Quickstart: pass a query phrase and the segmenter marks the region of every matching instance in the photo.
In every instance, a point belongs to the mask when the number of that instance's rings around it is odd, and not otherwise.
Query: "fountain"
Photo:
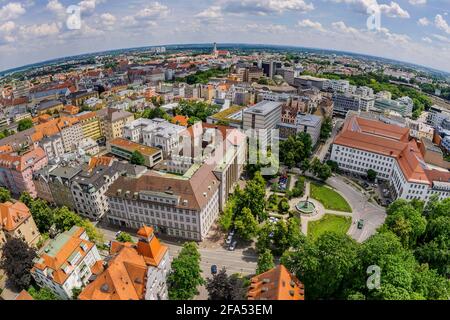
[[[296,209],[302,214],[308,215],[312,215],[314,214],[316,209],[314,204],[310,201],[308,196],[306,199],[306,201],[301,201],[296,205]]]

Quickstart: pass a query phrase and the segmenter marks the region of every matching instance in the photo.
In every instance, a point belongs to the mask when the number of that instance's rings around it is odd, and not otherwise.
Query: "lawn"
[[[324,185],[319,184],[315,182],[311,182],[310,187],[310,194],[313,199],[317,200],[323,204],[326,209],[340,211],[349,212],[353,211],[348,203],[341,195],[331,188]]]
[[[321,235],[327,232],[334,232],[340,234],[346,234],[351,224],[351,217],[340,216],[331,214],[326,214],[321,220],[308,222],[308,235],[313,239],[317,239]]]

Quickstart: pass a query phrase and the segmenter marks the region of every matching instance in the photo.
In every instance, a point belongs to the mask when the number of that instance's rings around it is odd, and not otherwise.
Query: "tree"
[[[369,181],[374,182],[377,177],[377,172],[371,169],[370,168],[367,172],[367,177]]]
[[[78,298],[78,297],[83,290],[82,288],[73,288],[72,291],[72,298],[73,300],[77,300]]]
[[[258,222],[255,217],[252,213],[251,210],[245,207],[242,210],[240,214],[235,217],[234,225],[237,233],[242,239],[246,240],[250,240],[257,234],[258,226]]]
[[[309,290],[305,291],[308,299],[324,299],[337,298],[341,297],[342,293],[341,289],[350,277],[354,269],[358,264],[358,247],[357,243],[346,235],[342,235],[331,232],[322,235],[315,241],[308,238],[303,245],[299,247],[294,251],[288,251],[281,257],[281,263],[284,265],[300,279],[304,282],[305,286]]]
[[[27,193],[23,193],[20,198],[20,201],[24,203],[28,206],[38,229],[42,233],[47,233],[50,229],[54,222],[54,212],[48,205],[45,201],[41,199],[37,199],[33,200]]]
[[[3,245],[3,256],[0,262],[0,269],[4,270],[11,284],[20,291],[29,287],[32,279],[30,271],[34,264],[33,259],[37,257],[36,251],[20,238],[11,238]]]
[[[233,224],[234,210],[236,203],[236,202],[233,195],[228,200],[225,208],[222,214],[220,215],[218,223],[224,231],[226,231],[230,230]]]
[[[411,247],[415,246],[417,239],[426,231],[427,220],[423,217],[421,213],[408,202],[406,200],[400,199],[391,204],[387,210],[387,217],[385,223],[385,227],[393,232],[398,236],[405,247]]]
[[[258,258],[256,274],[261,274],[275,267],[274,261],[274,257],[269,249],[265,249],[259,254]]]
[[[236,275],[227,276],[225,266],[221,271],[212,277],[206,280],[206,288],[208,292],[208,300],[241,300],[245,298],[246,291],[244,287],[243,281]]]
[[[138,165],[144,165],[145,163],[145,159],[141,152],[140,152],[137,150],[132,153],[131,158],[130,160],[131,164]]]
[[[332,129],[333,129],[332,120],[330,117],[326,117],[323,123],[322,124],[320,134],[320,138],[322,141],[326,141],[331,135]]]
[[[327,180],[332,175],[332,171],[330,167],[326,164],[322,164],[318,158],[314,158],[311,164],[310,170],[312,171],[315,176],[323,181]]]
[[[34,300],[60,300],[58,296],[53,293],[53,291],[49,290],[51,289],[44,287],[36,289],[34,286],[28,289],[28,293],[32,296]]]
[[[124,243],[128,242],[131,243],[133,242],[133,240],[130,234],[125,232],[121,232],[116,238],[116,241]]]
[[[292,167],[300,163],[309,158],[312,152],[312,141],[311,137],[308,133],[302,132],[296,135],[291,136],[286,140],[281,142],[279,146],[280,154],[280,161],[287,165],[287,166]]]
[[[9,190],[5,188],[1,187],[0,188],[0,203],[1,203],[12,200],[11,199],[11,195]]]
[[[290,207],[289,200],[286,198],[282,198],[278,204],[278,209],[280,213],[284,214],[288,212],[289,212]]]
[[[205,282],[201,275],[200,261],[201,259],[200,254],[198,251],[197,246],[194,242],[190,242],[184,244],[177,258],[174,258],[171,265],[171,270],[167,279],[169,290],[169,298],[172,300],[185,300],[192,299],[198,292],[197,287],[204,284]]]
[[[236,212],[242,212],[243,208],[250,208],[251,212],[259,221],[263,221],[267,219],[267,213],[265,210],[265,206],[266,182],[259,171],[255,173],[255,174],[252,180],[248,181],[246,186],[239,198],[236,198],[237,201]]]
[[[27,118],[28,119],[23,119],[18,122],[18,131],[21,132],[28,129],[33,127],[33,123],[31,119]]]

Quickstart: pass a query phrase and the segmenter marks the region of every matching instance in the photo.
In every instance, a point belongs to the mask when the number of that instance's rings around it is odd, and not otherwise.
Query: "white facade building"
[[[92,274],[96,264],[102,260],[95,244],[89,241],[86,231],[82,228],[74,226],[70,230],[60,234],[54,239],[40,250],[31,273],[36,282],[39,286],[48,288],[59,297],[64,300],[71,299],[73,295],[72,290],[75,288],[80,288],[87,284],[88,280]]]

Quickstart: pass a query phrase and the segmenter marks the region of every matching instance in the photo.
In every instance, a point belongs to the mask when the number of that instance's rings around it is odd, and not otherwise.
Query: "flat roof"
[[[271,112],[275,109],[281,107],[282,103],[281,102],[277,102],[264,100],[251,107],[244,110],[244,113],[259,114],[266,115]]]
[[[117,138],[110,141],[110,145],[113,146],[126,150],[130,152],[138,151],[144,155],[151,156],[161,151],[160,149],[140,144],[131,141],[126,139],[121,138]]]

